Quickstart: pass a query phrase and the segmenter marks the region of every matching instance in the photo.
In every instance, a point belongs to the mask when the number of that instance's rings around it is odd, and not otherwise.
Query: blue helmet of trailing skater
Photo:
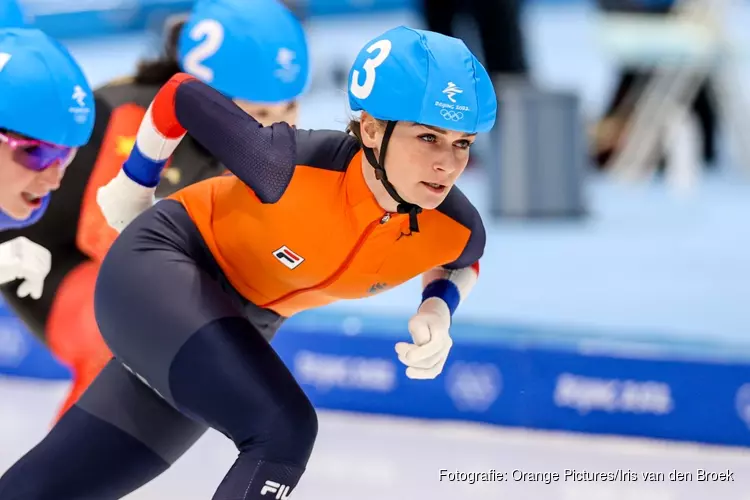
[[[26,27],[27,23],[23,12],[16,0],[0,0],[0,29],[7,28],[15,28]]]
[[[179,62],[184,71],[204,81],[229,97],[260,103],[279,103],[297,99],[307,88],[309,77],[308,49],[304,30],[297,18],[282,4],[275,0],[198,0],[181,33],[178,46]]]
[[[87,80],[80,67],[64,46],[38,29],[9,28],[0,30],[0,96],[0,127],[35,139],[67,147],[79,147],[87,143],[93,130],[95,110],[93,93]]]
[[[461,40],[436,33],[401,26],[390,30],[369,42],[359,53],[350,71],[348,92],[350,106],[353,111],[363,110],[376,118],[387,121],[408,121],[468,133],[488,132],[494,125],[497,109],[497,100],[493,85],[486,70]]]

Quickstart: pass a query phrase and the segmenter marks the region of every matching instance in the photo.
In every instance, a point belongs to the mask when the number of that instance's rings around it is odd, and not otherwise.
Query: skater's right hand
[[[122,168],[114,179],[97,191],[97,202],[107,222],[111,227],[120,232],[139,215],[155,204],[155,188],[146,187],[141,185],[128,177]]]
[[[395,347],[399,360],[407,366],[406,373],[407,377],[420,380],[434,379],[442,372],[453,343],[449,331],[451,323],[450,309],[442,298],[432,297],[425,300],[421,305],[417,313],[409,321],[408,328],[414,343],[398,342]]]
[[[42,295],[44,282],[51,269],[51,253],[47,249],[23,236],[0,244],[0,285],[20,278],[24,280],[17,289],[17,295],[21,298],[29,296],[34,299],[39,299]]]

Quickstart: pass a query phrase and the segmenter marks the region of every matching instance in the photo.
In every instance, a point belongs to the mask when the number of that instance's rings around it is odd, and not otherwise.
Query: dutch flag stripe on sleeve
[[[189,75],[177,74],[159,90],[149,107],[137,133],[135,145],[129,157],[123,165],[123,169],[130,178],[142,185],[148,187],[153,187],[158,184],[162,169],[187,132],[180,124],[176,116],[175,103],[175,96],[178,88],[185,82],[195,79]]]
[[[422,297],[423,301],[431,297],[435,297],[440,298],[445,301],[452,315],[458,307],[462,300],[466,298],[478,280],[479,270],[479,263],[478,261],[468,267],[454,270],[442,268],[436,268],[429,271],[423,275],[423,281],[424,287]]]

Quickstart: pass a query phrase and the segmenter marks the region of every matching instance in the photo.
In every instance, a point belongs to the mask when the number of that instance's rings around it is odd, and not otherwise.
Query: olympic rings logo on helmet
[[[444,108],[439,111],[441,115],[445,120],[456,122],[462,120],[464,116],[463,112],[448,109]]]

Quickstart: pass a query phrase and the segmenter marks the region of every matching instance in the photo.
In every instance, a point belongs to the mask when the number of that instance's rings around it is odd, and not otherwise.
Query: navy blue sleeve
[[[180,84],[175,95],[175,114],[181,126],[231,172],[252,189],[263,203],[275,203],[282,197],[294,174],[296,163],[296,129],[285,123],[278,123],[265,127],[241,109],[230,99],[201,81],[191,80]]]
[[[458,188],[454,186],[446,198],[437,210],[451,218],[465,227],[470,230],[470,235],[463,251],[457,259],[452,262],[445,264],[443,267],[447,269],[459,269],[471,266],[480,260],[484,252],[486,241],[486,234],[482,219],[478,211],[468,199]]]
[[[46,195],[42,200],[42,203],[40,207],[33,211],[30,217],[24,220],[17,220],[10,217],[0,210],[0,231],[25,228],[34,224],[41,219],[49,205],[50,195]]]

